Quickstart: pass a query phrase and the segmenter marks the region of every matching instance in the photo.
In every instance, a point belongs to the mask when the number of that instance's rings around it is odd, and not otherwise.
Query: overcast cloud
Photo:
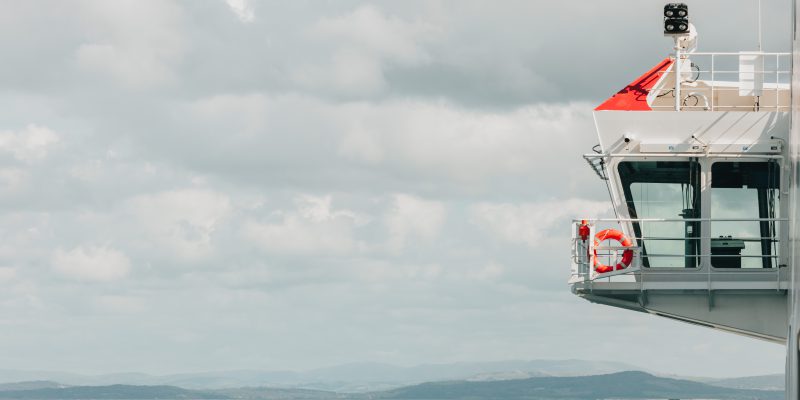
[[[596,143],[591,108],[667,55],[672,44],[660,34],[660,1],[310,1],[205,0],[201,1],[3,1],[0,24],[0,244],[0,369],[58,369],[86,372],[139,371],[157,373],[248,368],[303,369],[357,361],[377,361],[404,365],[436,362],[550,358],[610,359],[671,373],[723,376],[779,372],[783,367],[783,347],[587,303],[568,293],[568,221],[575,216],[604,214],[609,208],[604,187],[579,156]],[[690,1],[703,51],[755,49],[755,2]],[[789,50],[789,1],[765,0],[765,51]]]

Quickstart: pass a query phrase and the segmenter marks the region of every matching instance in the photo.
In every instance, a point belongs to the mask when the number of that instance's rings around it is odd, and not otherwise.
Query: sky
[[[591,112],[594,106],[666,56],[672,43],[661,34],[661,1],[613,0],[600,2],[511,0],[293,1],[206,0],[0,1],[0,219],[0,369],[40,369],[92,373],[131,371],[162,373],[241,369],[308,369],[352,362],[380,362],[400,365],[516,359],[565,358],[623,361],[657,371],[686,375],[731,376],[782,372],[783,346],[589,303],[568,293],[570,219],[608,212],[606,189],[580,157],[597,142]],[[688,1],[702,51],[756,50],[756,1]],[[790,1],[764,0],[764,51],[789,51]]]

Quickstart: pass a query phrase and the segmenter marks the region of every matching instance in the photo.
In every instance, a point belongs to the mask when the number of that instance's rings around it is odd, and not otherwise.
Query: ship
[[[663,7],[663,34],[673,41],[663,60],[654,60],[652,67],[593,109],[598,144],[582,155],[588,165],[605,184],[613,211],[602,217],[585,216],[572,220],[570,290],[577,296],[594,303],[636,311],[784,345],[786,349],[786,399],[800,399],[800,145],[800,71],[791,66],[800,64],[800,11],[793,0],[792,52],[750,51],[728,52],[698,52],[698,35],[686,3],[669,3]]]

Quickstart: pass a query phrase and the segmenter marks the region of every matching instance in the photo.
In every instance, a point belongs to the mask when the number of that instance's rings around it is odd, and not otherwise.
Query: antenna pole
[[[762,25],[761,4],[761,0],[757,0],[758,10],[758,14],[757,12],[758,18],[758,51],[761,52],[762,50]]]

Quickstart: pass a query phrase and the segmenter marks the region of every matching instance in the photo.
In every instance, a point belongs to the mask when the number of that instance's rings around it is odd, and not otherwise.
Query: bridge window
[[[717,268],[772,268],[777,266],[779,222],[774,220],[779,218],[780,202],[780,169],[776,161],[769,162],[716,162],[712,164],[711,217],[711,265]]]
[[[618,169],[629,214],[633,219],[662,219],[666,221],[639,221],[633,223],[636,241],[642,249],[642,264],[646,267],[669,267],[692,268],[698,266],[700,245],[700,222],[693,220],[700,217],[700,164],[694,161],[637,161],[620,163]]]

